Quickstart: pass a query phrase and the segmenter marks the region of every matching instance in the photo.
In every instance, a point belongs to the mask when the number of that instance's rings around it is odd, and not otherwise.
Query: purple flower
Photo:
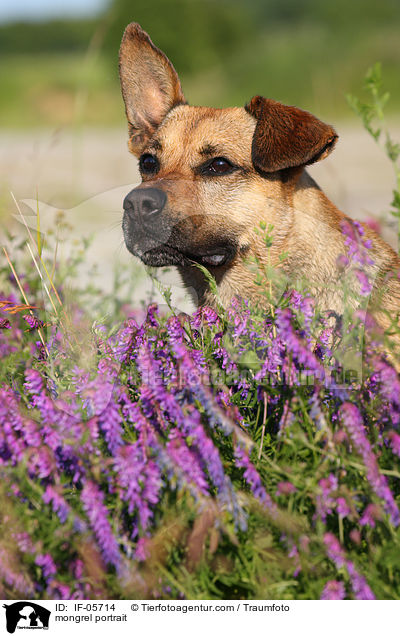
[[[277,484],[276,496],[285,495],[289,495],[297,491],[297,488],[290,482],[286,481],[282,481]]]
[[[62,600],[66,600],[71,599],[71,588],[67,585],[61,582],[51,581],[51,582],[47,589],[47,592],[51,598],[55,600],[59,599]]]
[[[120,389],[103,374],[99,374],[93,381],[89,382],[81,392],[86,410],[90,417],[96,416],[96,423],[104,435],[109,450],[112,456],[123,443],[122,436],[123,432],[121,424],[122,418],[119,409],[119,401],[121,393]]]
[[[157,320],[158,308],[157,306],[154,302],[147,307],[147,312],[146,317],[144,322],[144,326],[147,328],[152,327],[157,327],[158,325],[158,318]]]
[[[382,359],[376,359],[374,362],[374,372],[372,376],[372,380],[379,382],[380,387],[380,391],[383,397],[388,403],[393,425],[398,426],[400,422],[400,379],[395,369]]]
[[[89,383],[90,377],[90,372],[83,370],[76,366],[72,369],[73,375],[71,379],[71,383],[75,388],[76,393],[80,395],[84,389]]]
[[[37,423],[32,420],[28,419],[23,419],[23,425],[21,431],[22,434],[28,447],[39,447],[42,442],[42,437],[38,427]]]
[[[38,555],[35,560],[35,564],[39,565],[42,569],[43,575],[47,582],[52,581],[57,572],[56,566],[50,554],[47,553],[42,555]]]
[[[315,353],[318,358],[322,360],[326,360],[331,358],[333,352],[332,348],[334,329],[331,327],[327,327],[320,332],[318,337],[318,341],[315,348]]]
[[[44,445],[31,452],[30,460],[29,471],[31,475],[35,475],[42,479],[49,477],[55,473],[56,469],[56,461],[54,455],[49,448]]]
[[[332,474],[331,472],[328,476],[320,480],[319,484],[321,487],[323,496],[328,498],[330,494],[334,491],[338,489],[338,481],[336,475]]]
[[[144,561],[148,558],[149,554],[148,547],[148,542],[146,538],[144,537],[140,537],[137,542],[135,553],[135,558],[139,561]]]
[[[39,394],[43,389],[43,381],[42,377],[36,370],[32,369],[27,369],[25,372],[25,386],[27,391],[32,394],[35,395]]]
[[[108,358],[101,358],[98,364],[98,368],[99,374],[104,375],[108,375],[108,377],[114,379],[117,377],[120,365],[115,360]]]
[[[366,435],[363,421],[360,412],[354,404],[346,403],[340,407],[340,414],[345,427],[348,432],[356,450],[362,457],[367,470],[367,478],[376,494],[383,500],[385,510],[389,515],[391,521],[394,526],[398,526],[400,522],[400,513],[391,491],[389,487],[385,476],[380,473],[376,457],[373,452],[371,445]]]
[[[355,528],[353,528],[350,532],[349,534],[350,538],[356,545],[360,545],[361,543],[361,534],[359,530]]]
[[[350,515],[351,514],[351,510],[346,501],[343,497],[338,497],[336,501],[336,506],[337,514],[344,518]]]
[[[10,321],[9,320],[5,318],[1,318],[0,321],[0,329],[10,329],[11,327]]]
[[[338,481],[336,476],[332,473],[326,478],[324,478],[319,481],[319,485],[321,492],[316,494],[316,516],[320,518],[324,523],[328,514],[330,514],[335,506],[335,500],[332,495],[338,490]]]
[[[137,323],[133,318],[129,318],[124,324],[122,328],[117,335],[117,343],[114,349],[114,353],[117,360],[121,362],[126,362],[133,356],[136,345],[136,337],[139,329]]]
[[[237,366],[226,349],[223,345],[223,332],[218,332],[213,339],[213,354],[217,360],[221,361],[221,365],[224,370],[229,374],[234,372],[238,372],[238,368]]]
[[[118,448],[123,444],[122,437],[122,429],[121,425],[122,419],[120,414],[118,405],[114,401],[110,401],[107,406],[98,417],[99,426],[103,433],[110,452],[113,456]]]
[[[372,245],[369,240],[363,240],[364,230],[362,226],[357,221],[343,220],[341,223],[342,232],[345,237],[344,243],[347,249],[348,256],[347,261],[344,265],[346,266],[351,263],[354,269],[354,272],[360,284],[359,294],[363,296],[369,296],[372,290],[373,285],[369,277],[368,271],[374,263],[370,256],[369,251]]]
[[[382,519],[382,514],[380,508],[375,504],[368,504],[365,509],[359,523],[362,526],[368,525],[373,528],[376,524],[376,520]]]
[[[296,578],[299,574],[301,571],[301,566],[299,554],[297,546],[293,543],[289,551],[288,552],[288,557],[293,560],[295,567],[294,571],[293,572],[293,576]]]
[[[310,349],[308,344],[303,342],[299,335],[296,333],[292,324],[292,315],[289,309],[278,308],[276,311],[276,322],[280,336],[285,343],[288,350],[292,355],[297,364],[304,366],[304,369],[315,374],[319,378],[324,378],[324,369],[319,361]]]
[[[190,388],[205,410],[208,416],[210,425],[220,430],[226,435],[234,434],[245,446],[249,446],[250,439],[243,434],[239,427],[225,413],[218,405],[209,387],[202,382],[199,375],[199,371],[183,341],[183,329],[176,317],[173,317],[168,320],[167,328],[169,329],[171,343],[173,351],[179,362],[184,381],[187,385],[192,376],[197,374],[199,381],[190,383]]]
[[[237,466],[244,469],[244,477],[248,483],[254,496],[266,507],[274,513],[277,513],[277,507],[270,497],[267,493],[263,485],[259,474],[251,462],[245,450],[241,446],[237,445],[234,452]]]
[[[309,401],[309,405],[311,406],[310,413],[310,417],[316,426],[317,430],[322,430],[326,431],[328,428],[325,415],[323,410],[321,404],[319,396],[319,391],[315,390]]]
[[[197,453],[195,448],[189,448],[183,435],[175,429],[171,429],[169,436],[170,439],[166,448],[170,457],[180,468],[184,474],[187,480],[192,481],[201,493],[205,495],[209,495],[209,489],[205,475],[201,465],[201,456]]]
[[[285,351],[285,345],[281,338],[277,337],[275,338],[271,338],[267,341],[265,341],[266,349],[264,355],[264,359],[261,370],[256,373],[255,377],[256,381],[261,381],[267,376],[271,384],[276,383],[279,370],[281,369]]]
[[[352,220],[346,219],[341,222],[341,229],[344,236],[345,236],[344,243],[347,247],[348,253],[352,261],[362,266],[369,265],[373,265],[374,263],[368,252],[372,246],[371,241],[362,239],[364,233],[364,229],[359,222]]]
[[[118,544],[112,532],[108,517],[108,511],[103,503],[104,499],[104,495],[93,481],[86,481],[81,494],[81,499],[83,507],[89,519],[90,525],[94,532],[98,543],[101,549],[104,558],[106,562],[115,566],[117,570],[120,564],[120,556]]]
[[[142,375],[142,382],[146,383],[148,410],[147,416],[151,418],[154,407],[161,408],[168,417],[182,432],[186,437],[190,437],[193,447],[200,458],[217,490],[217,496],[221,503],[231,511],[240,525],[244,524],[243,512],[237,501],[237,497],[230,480],[224,470],[218,450],[205,432],[199,410],[194,408],[193,399],[188,405],[185,412],[174,394],[166,390],[160,377],[158,361],[155,360],[149,345],[144,343],[137,357],[138,365]],[[192,390],[194,394],[201,402],[209,417],[210,424],[218,426],[226,435],[238,429],[215,403],[213,396],[200,384],[195,386],[188,386],[187,391]],[[193,369],[194,365],[182,340],[182,327],[177,319],[170,319],[169,329],[170,337],[173,342],[173,349],[181,365],[185,380],[187,372]],[[237,435],[245,436],[238,430]],[[167,419],[163,418],[164,426]],[[143,386],[141,392],[143,398]]]
[[[16,547],[23,553],[19,568],[36,556],[36,575],[47,596],[85,598],[98,592],[91,583],[90,557],[81,554],[82,534],[91,533],[91,540],[102,553],[103,563],[115,566],[119,577],[136,577],[137,561],[151,559],[152,533],[163,527],[163,516],[170,500],[190,505],[190,510],[201,512],[208,506],[215,508],[220,530],[229,529],[232,517],[236,528],[246,529],[247,508],[255,497],[266,510],[275,543],[283,521],[287,532],[284,555],[296,577],[300,571],[300,553],[314,560],[315,541],[290,529],[291,507],[288,502],[300,483],[298,469],[287,473],[289,481],[280,481],[273,463],[281,458],[283,470],[299,442],[298,425],[306,415],[318,430],[316,442],[324,460],[317,477],[318,488],[313,497],[318,530],[333,513],[354,551],[364,550],[361,537],[340,521],[362,505],[359,528],[375,525],[385,509],[393,525],[400,524],[400,515],[387,478],[380,473],[375,447],[370,443],[360,410],[376,415],[375,404],[387,403],[376,433],[383,463],[400,452],[400,435],[389,427],[389,412],[394,425],[400,422],[400,382],[394,370],[384,361],[377,362],[374,377],[362,392],[354,389],[354,401],[359,400],[360,409],[344,401],[353,396],[323,381],[325,369],[308,341],[314,313],[313,300],[293,290],[273,315],[253,316],[246,303],[235,299],[221,319],[212,308],[200,308],[192,319],[160,318],[155,307],[150,307],[142,327],[129,319],[117,334],[107,338],[104,327],[96,327],[99,356],[91,371],[71,370],[68,347],[54,337],[59,357],[35,364],[40,372],[28,368],[23,392],[18,372],[10,389],[0,389],[0,461],[10,499],[29,512],[29,483],[42,493],[42,509],[52,515],[56,528],[51,550],[37,529],[21,514],[21,521],[31,535],[15,541],[13,560],[3,560],[0,547],[0,579],[18,591]],[[337,580],[323,581],[322,599],[342,599],[349,593],[352,598],[373,598],[373,593],[334,535],[324,535],[325,553],[340,573]],[[268,426],[275,427],[283,408],[276,448],[271,446],[271,473],[261,475],[251,461],[254,445],[244,426],[252,433],[257,416],[257,398],[268,406]],[[355,258],[357,279],[367,290],[366,261],[358,262],[359,239],[353,234],[347,245]],[[322,322],[319,357],[329,356],[334,338],[328,322]],[[349,448],[360,455],[366,468],[358,479],[352,463],[348,473],[345,452]],[[62,551],[64,540],[76,547],[84,562],[76,559],[77,551],[63,557],[57,574],[53,558]],[[292,386],[301,382],[299,368],[316,376],[316,386]],[[352,474],[354,478],[355,504],[347,494]],[[217,370],[226,379],[228,370],[231,376],[220,384],[212,373]],[[280,516],[276,497],[287,512],[287,521]],[[11,333],[0,334],[3,339],[14,340],[14,323]],[[342,462],[335,464],[335,446],[339,448]],[[278,559],[283,546],[271,545]],[[28,481],[20,478],[20,467],[24,467]],[[157,582],[151,593],[164,589]],[[377,503],[369,504],[368,492]],[[241,482],[249,494],[239,491]],[[335,519],[329,518],[329,526],[335,527]],[[62,373],[65,355],[67,372]],[[365,241],[360,252],[369,249]],[[39,549],[50,553],[37,555]]]
[[[388,433],[388,437],[390,441],[390,445],[394,454],[400,457],[400,435],[394,432],[395,431],[391,431]]]
[[[17,533],[14,535],[13,533],[13,537],[16,540],[19,550],[24,553],[31,552],[35,551],[34,550],[34,549],[30,535],[26,532],[21,532],[23,533]]]
[[[359,574],[351,560],[348,560],[336,537],[330,533],[325,533],[323,540],[328,556],[333,562],[338,570],[343,567],[347,570],[354,593],[357,600],[373,600],[376,598],[368,585],[364,577]]]
[[[32,598],[34,594],[34,587],[32,582],[28,579],[27,575],[20,572],[16,572],[9,553],[0,546],[0,581],[4,581],[11,589],[13,593],[17,593],[20,598]]]
[[[206,323],[208,327],[212,327],[220,324],[220,320],[216,312],[211,307],[205,306],[200,306],[194,314],[191,319],[191,324],[192,328],[198,330],[201,328],[203,321]]]
[[[35,342],[35,347],[37,354],[37,359],[42,361],[46,359],[47,353],[43,343],[39,340]]]
[[[363,296],[369,296],[371,293],[373,286],[369,279],[368,275],[363,271],[359,270],[355,272],[355,273],[360,283],[360,294]]]
[[[344,583],[336,580],[331,580],[326,583],[321,594],[321,600],[343,600],[346,596]]]
[[[288,295],[289,302],[292,307],[296,309],[298,313],[304,320],[306,328],[309,329],[315,312],[315,301],[311,296],[302,294],[293,288]]]
[[[160,491],[163,484],[161,479],[160,470],[154,461],[148,459],[145,446],[139,442],[119,448],[115,456],[114,462],[114,466],[116,473],[116,480],[119,485],[122,499],[128,503],[128,512],[131,514],[137,511],[141,527],[146,530],[153,515],[153,507],[159,501]],[[136,536],[138,531],[136,524],[132,532],[132,536]]]
[[[102,414],[106,409],[112,399],[114,388],[114,382],[110,382],[107,376],[101,375],[99,374],[96,378],[88,383],[82,391],[81,393],[84,400],[84,405],[89,416],[98,415]]]
[[[30,314],[28,314],[23,316],[24,320],[26,321],[29,326],[29,329],[32,330],[38,329],[44,326],[44,322],[40,320],[36,317]]]
[[[44,502],[47,504],[52,504],[53,511],[57,513],[61,523],[65,523],[67,519],[70,512],[70,508],[64,499],[54,487],[49,485],[46,488],[45,492],[42,497]]]
[[[23,419],[20,414],[18,401],[14,393],[9,388],[0,389],[0,463],[10,461],[11,464],[15,465],[23,458],[27,445],[22,435],[23,427]]]
[[[348,572],[352,585],[356,599],[363,600],[375,600],[375,596],[363,576],[359,574],[354,565],[349,559],[346,563]]]

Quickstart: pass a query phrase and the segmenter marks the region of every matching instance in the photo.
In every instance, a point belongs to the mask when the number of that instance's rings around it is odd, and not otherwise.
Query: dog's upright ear
[[[288,106],[267,98],[256,96],[245,107],[246,111],[257,120],[252,145],[252,161],[256,169],[264,173],[270,173],[285,169],[303,166],[313,163],[326,157],[332,150],[337,140],[338,136],[333,128],[319,120],[311,114],[296,107]]]
[[[146,32],[136,23],[131,23],[126,27],[122,40],[119,55],[119,69],[121,86],[129,128],[129,150],[136,155],[140,155],[147,141],[173,106],[186,103],[177,73],[165,54],[154,45]]]

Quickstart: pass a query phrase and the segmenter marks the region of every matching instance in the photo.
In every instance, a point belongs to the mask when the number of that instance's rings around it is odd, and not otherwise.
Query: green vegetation
[[[323,599],[400,599],[400,380],[388,359],[376,352],[376,343],[367,338],[362,377],[346,371],[344,352],[359,360],[359,338],[364,332],[364,317],[357,311],[332,324],[330,316],[319,313],[306,285],[276,293],[280,279],[256,260],[250,264],[265,295],[269,311],[235,299],[227,310],[202,307],[191,316],[177,315],[172,307],[166,315],[152,304],[145,310],[134,301],[130,271],[121,272],[108,296],[90,280],[85,288],[78,286],[88,245],[77,246],[66,262],[60,261],[58,243],[70,228],[59,215],[57,231],[40,237],[40,224],[23,239],[10,237],[0,269],[0,521],[5,530],[0,538],[0,593],[4,599],[24,598]],[[351,99],[369,131],[378,139],[383,117],[379,67],[372,68],[366,80],[373,98],[372,106]],[[341,227],[346,237],[346,254],[361,275],[371,247],[357,222]],[[269,250],[273,240],[273,227],[261,222],[257,230]],[[399,146],[387,135],[385,148],[395,166]],[[395,211],[400,191],[394,190]]]
[[[351,348],[364,324],[355,315],[343,332],[328,327],[327,317],[315,310],[307,289],[288,289],[277,301],[270,289],[270,272],[255,262],[271,311],[260,310],[236,299],[226,311],[203,307],[190,316],[161,313],[154,304],[144,309],[121,304],[119,284],[112,299],[91,286],[79,292],[76,286],[84,252],[75,254],[65,267],[57,267],[52,235],[43,251],[36,235],[29,235],[31,264],[23,241],[14,241],[0,272],[3,288],[0,304],[0,505],[0,521],[6,530],[0,538],[0,593],[4,599],[24,598],[303,599],[400,599],[400,423],[399,378],[390,363],[367,346],[363,379],[344,374],[339,350],[329,344],[343,336],[342,345]],[[347,256],[358,266],[370,249],[355,227],[348,226]],[[267,247],[271,245],[273,228],[259,224]]]
[[[377,143],[382,144],[385,152],[393,167],[395,178],[395,187],[391,204],[392,208],[391,213],[397,220],[398,226],[398,244],[400,248],[400,164],[399,160],[400,154],[400,144],[393,140],[387,128],[385,118],[385,111],[390,98],[390,93],[386,91],[382,93],[382,73],[380,64],[376,64],[367,71],[364,83],[364,88],[370,93],[370,102],[365,102],[352,95],[348,95],[347,99],[350,105],[356,113],[361,118],[364,127]]]

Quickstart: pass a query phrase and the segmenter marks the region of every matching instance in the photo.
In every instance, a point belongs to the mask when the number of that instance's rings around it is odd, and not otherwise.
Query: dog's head
[[[253,229],[262,220],[274,224],[275,230],[283,236],[290,228],[289,214],[283,204],[291,182],[304,166],[323,158],[331,151],[337,138],[335,131],[307,112],[261,97],[255,97],[243,108],[220,109],[189,106],[185,100],[177,73],[167,57],[157,48],[138,24],[132,23],[125,30],[120,51],[120,77],[129,128],[129,148],[139,159],[142,183],[128,194],[124,202],[123,232],[127,248],[146,264],[154,266],[173,265],[190,266],[191,261],[198,261],[212,270],[224,271],[251,247]]]

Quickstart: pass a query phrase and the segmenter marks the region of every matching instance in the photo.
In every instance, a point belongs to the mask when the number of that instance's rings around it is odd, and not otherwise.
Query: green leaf
[[[382,74],[381,63],[377,62],[371,67],[367,71],[364,82],[364,85],[367,90],[379,89],[382,83]]]
[[[247,351],[239,358],[238,363],[239,367],[244,368],[250,369],[256,372],[261,368],[262,362],[254,351]]]
[[[400,154],[400,144],[398,143],[393,142],[388,134],[387,134],[386,138],[385,147],[386,152],[388,156],[392,162],[396,162]]]

